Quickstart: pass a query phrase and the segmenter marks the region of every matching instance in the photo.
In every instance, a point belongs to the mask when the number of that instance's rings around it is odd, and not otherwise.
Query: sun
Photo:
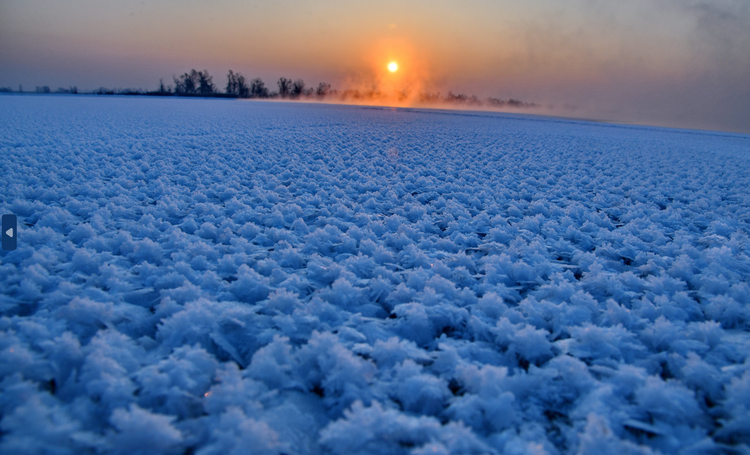
[[[388,64],[388,68],[390,72],[396,72],[398,69],[398,64],[395,62],[391,62]]]

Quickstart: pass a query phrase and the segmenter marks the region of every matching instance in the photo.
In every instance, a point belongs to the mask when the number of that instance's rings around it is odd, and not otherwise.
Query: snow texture
[[[499,114],[192,99],[2,96],[0,102],[0,212],[19,215],[18,250],[1,253],[0,275],[0,452],[35,454],[136,453],[197,454],[561,454],[750,453],[750,136],[629,126]]]

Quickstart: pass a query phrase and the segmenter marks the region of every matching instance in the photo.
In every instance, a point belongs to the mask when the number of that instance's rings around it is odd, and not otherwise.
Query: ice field
[[[18,250],[0,253],[0,452],[35,454],[550,454],[750,454],[750,136],[483,113],[195,99],[0,95],[0,213],[19,216]]]

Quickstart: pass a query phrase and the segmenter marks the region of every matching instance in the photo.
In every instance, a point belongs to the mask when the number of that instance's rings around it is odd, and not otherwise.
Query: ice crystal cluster
[[[748,453],[750,449],[750,136],[493,114],[219,100],[29,96],[0,97],[0,211],[19,216],[18,249],[0,256],[0,449],[3,453],[106,454],[555,454]]]

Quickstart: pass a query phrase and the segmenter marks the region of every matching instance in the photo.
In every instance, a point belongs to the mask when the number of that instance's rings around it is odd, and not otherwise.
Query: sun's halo
[[[388,68],[390,72],[396,72],[398,69],[398,64],[395,62],[391,62],[388,64]]]

